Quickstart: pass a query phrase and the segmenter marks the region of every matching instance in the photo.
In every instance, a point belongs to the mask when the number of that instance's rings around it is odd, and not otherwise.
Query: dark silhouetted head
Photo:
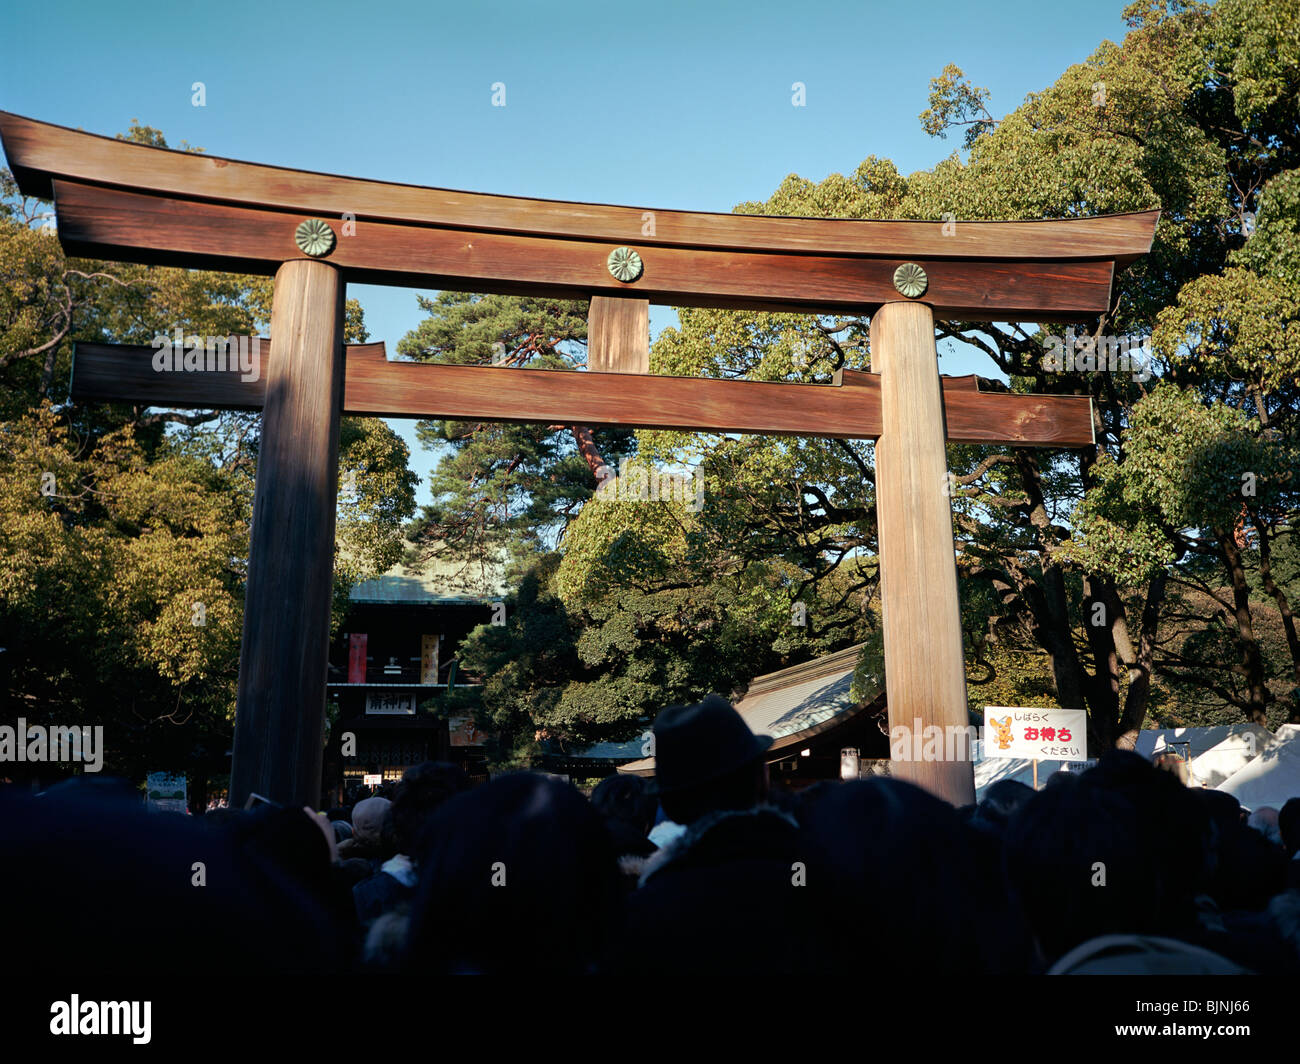
[[[772,742],[771,736],[755,736],[729,701],[713,693],[697,704],[670,706],[660,712],[654,724],[656,769],[655,784],[665,812],[676,823],[689,824],[711,812],[749,809],[766,798],[768,781],[764,754]]]
[[[463,769],[454,763],[426,762],[407,770],[396,788],[391,809],[393,832],[397,851],[414,857],[423,849],[423,833],[434,813],[450,798],[469,788],[469,780]]]
[[[1288,800],[1279,812],[1278,823],[1285,852],[1288,858],[1294,858],[1300,850],[1300,796]]]
[[[1009,911],[999,884],[980,884],[975,873],[974,835],[952,806],[907,781],[882,778],[847,782],[828,789],[802,810],[803,825],[811,846],[807,882],[825,891],[816,908],[835,923],[845,921],[853,911],[878,914],[871,920],[870,953],[887,970],[896,973],[978,972],[1002,966],[981,944],[998,939],[1017,941],[1016,930],[1003,921]],[[855,968],[862,960],[855,952],[848,967]]]
[[[226,979],[256,971],[274,973],[340,971],[348,962],[348,946],[334,919],[319,880],[329,874],[329,845],[323,833],[302,810],[278,810],[262,815],[247,813],[222,820],[147,812],[137,800],[104,800],[76,791],[35,797],[9,792],[0,795],[0,852],[24,873],[0,877],[0,907],[23,916],[10,930],[8,945],[29,973],[142,974],[155,970],[158,956],[200,957],[205,972]],[[78,913],[104,913],[89,936],[84,921],[68,917]]]
[[[411,938],[405,966],[413,972],[462,973],[582,973],[592,970],[602,957],[618,906],[619,884],[616,860],[600,817],[572,786],[540,775],[521,773],[499,778],[448,800],[431,820],[428,849],[420,856],[420,879],[412,909]]]
[[[991,784],[986,790],[972,818],[974,826],[1001,834],[1012,816],[1030,800],[1034,793],[1032,788],[1016,780],[1004,779]]]
[[[1005,838],[1005,860],[1008,877],[1046,960],[1052,961],[1080,943],[1103,934],[1172,934],[1195,925],[1194,896],[1205,888],[1210,868],[1209,844],[1212,838],[1208,813],[1176,777],[1130,752],[1116,751],[1105,755],[1094,769],[1083,775],[1059,774],[1053,786],[1034,795],[1009,822]]]

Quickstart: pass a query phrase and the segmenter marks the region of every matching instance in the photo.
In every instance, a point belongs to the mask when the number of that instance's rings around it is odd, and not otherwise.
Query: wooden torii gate
[[[22,193],[54,201],[60,242],[70,255],[275,276],[270,345],[254,382],[236,372],[156,372],[151,348],[77,344],[73,397],[207,408],[261,409],[263,415],[242,638],[231,798],[239,803],[251,792],[302,805],[320,799],[340,414],[577,424],[873,439],[890,726],[966,726],[968,716],[945,441],[1081,448],[1095,442],[1089,397],[983,393],[974,378],[939,378],[933,319],[1073,321],[1108,309],[1115,272],[1149,251],[1158,212],[1055,221],[942,223],[722,215],[505,197],[332,176],[137,145],[0,112],[0,141]],[[344,288],[348,281],[591,300],[588,373],[387,362],[381,344],[343,348]],[[648,375],[647,318],[649,304],[869,314],[872,373],[842,370],[831,385],[749,382]],[[896,770],[956,804],[974,801],[972,766],[964,761],[900,762]]]

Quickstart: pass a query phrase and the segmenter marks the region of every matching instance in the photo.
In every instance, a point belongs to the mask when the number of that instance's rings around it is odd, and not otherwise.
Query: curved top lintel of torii
[[[1065,320],[1103,311],[1109,304],[1114,273],[1150,250],[1159,211],[1059,220],[999,221],[826,219],[714,213],[558,201],[414,186],[277,167],[143,145],[0,112],[0,141],[23,194],[55,200],[60,238],[71,252],[94,257],[265,273],[303,252],[294,245],[294,227],[308,218],[322,218],[338,238],[322,257],[358,281],[577,297],[601,294],[683,305],[824,311],[870,308],[900,297],[894,270],[919,263],[929,287],[918,297],[942,316],[992,320]],[[607,256],[623,247],[637,252],[644,270],[635,276],[614,276]]]

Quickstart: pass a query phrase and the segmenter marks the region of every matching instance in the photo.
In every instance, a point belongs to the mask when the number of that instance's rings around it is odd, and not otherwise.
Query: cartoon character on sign
[[[1011,748],[1013,740],[1012,727],[1012,718],[1008,715],[1002,722],[992,717],[988,718],[995,731],[999,750],[1007,750]]]

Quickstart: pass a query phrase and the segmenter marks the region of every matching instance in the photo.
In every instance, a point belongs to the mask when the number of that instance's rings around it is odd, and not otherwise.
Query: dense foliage
[[[1149,2],[1129,6],[1123,43],[1103,42],[1090,57],[998,119],[989,96],[949,63],[935,79],[922,125],[938,137],[960,128],[966,151],[909,176],[878,156],[817,183],[792,175],[765,201],[738,205],[738,213],[943,220],[1049,218],[1161,209],[1153,253],[1119,276],[1108,313],[1071,324],[939,322],[940,348],[980,351],[997,379],[1016,391],[1091,395],[1098,447],[1067,453],[996,447],[950,446],[971,705],[1043,701],[1088,708],[1094,749],[1128,741],[1150,716],[1170,724],[1245,717],[1275,723],[1295,714],[1300,661],[1293,611],[1300,588],[1296,534],[1300,366],[1300,7],[1295,0],[1222,0],[1217,5]],[[643,719],[667,700],[742,683],[760,671],[865,640],[868,676],[879,677],[872,452],[870,445],[653,432],[585,443],[574,426],[442,426],[435,431],[448,444],[429,525],[474,532],[462,544],[513,544],[524,559],[552,549],[514,605],[517,621],[470,644],[466,657],[495,677],[484,693],[486,716],[527,743],[544,734],[591,737]],[[768,380],[825,381],[837,367],[868,368],[867,320],[685,308],[652,347],[652,372]],[[444,294],[406,348],[415,357],[580,367],[585,336],[580,305]],[[643,470],[699,470],[706,504],[697,512],[661,502],[590,501],[601,470],[632,452]],[[543,608],[575,670],[532,671],[530,613]],[[1128,366],[1096,357],[1122,338],[1142,340]],[[1068,367],[1045,360],[1053,339],[1087,355]]]
[[[0,200],[0,573],[0,637],[9,715],[33,723],[104,725],[107,768],[132,776],[190,766],[220,775],[228,766],[259,420],[254,415],[71,404],[67,397],[75,340],[148,344],[156,334],[253,335],[270,323],[271,281],[267,278],[67,259],[53,233],[49,205],[21,198],[6,172]],[[352,581],[387,569],[401,554],[401,524],[414,513],[414,485],[405,444],[379,419],[345,419],[341,434],[341,479],[335,595],[337,620]],[[346,321],[349,342],[365,339],[360,306],[351,301]],[[159,131],[133,124],[128,138],[165,147]]]

